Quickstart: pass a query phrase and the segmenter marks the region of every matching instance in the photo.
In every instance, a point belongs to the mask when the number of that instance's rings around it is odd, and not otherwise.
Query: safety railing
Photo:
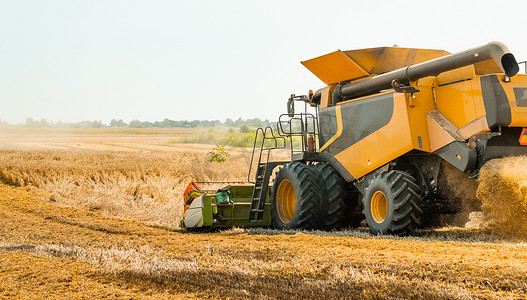
[[[255,183],[255,181],[251,180],[251,175],[253,171],[253,163],[255,159],[255,154],[258,148],[258,163],[256,169],[258,169],[263,163],[267,164],[270,158],[272,150],[280,149],[284,149],[286,146],[286,141],[285,137],[275,134],[273,130],[269,125],[264,128],[257,128],[253,145],[247,180],[251,183]],[[258,173],[256,171],[255,180]],[[262,162],[262,156],[263,158],[264,162]]]
[[[527,74],[527,60],[525,61],[518,62],[518,66],[519,65],[523,64],[524,68],[524,73]]]
[[[290,146],[291,157],[293,158],[295,154],[302,153],[307,151],[311,152],[317,150],[318,132],[318,117],[310,113],[299,113],[297,114],[284,114],[280,116],[277,125],[279,135],[287,139]]]

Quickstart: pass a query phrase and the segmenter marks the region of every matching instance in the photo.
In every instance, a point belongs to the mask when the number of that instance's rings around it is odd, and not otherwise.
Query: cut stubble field
[[[454,299],[484,298],[488,299],[525,298],[527,287],[527,244],[507,232],[504,240],[493,227],[472,229],[453,227],[419,231],[416,236],[404,238],[372,236],[364,229],[348,230],[336,232],[301,232],[235,228],[226,231],[192,233],[181,231],[177,226],[182,216],[181,193],[190,180],[245,180],[250,154],[246,149],[228,148],[231,154],[225,163],[215,163],[207,161],[207,153],[214,146],[173,144],[174,133],[164,133],[120,134],[93,131],[63,134],[29,132],[0,143],[0,297],[25,298],[242,298],[311,299],[330,298],[383,299],[387,298]],[[478,192],[494,194],[522,188],[523,182],[509,184],[500,190],[489,190],[496,185],[488,184]],[[506,173],[500,171],[499,165],[492,165],[487,180]]]

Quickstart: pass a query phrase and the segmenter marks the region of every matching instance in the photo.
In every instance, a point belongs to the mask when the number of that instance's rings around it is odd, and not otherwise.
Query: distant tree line
[[[27,118],[23,124],[15,124],[13,125],[5,121],[0,121],[0,127],[12,127],[35,128],[102,128],[111,127],[134,128],[189,128],[236,127],[240,128],[242,132],[247,132],[248,128],[263,127],[271,124],[269,120],[262,120],[258,118],[248,119],[245,120],[241,118],[234,120],[227,118],[224,123],[219,120],[200,120],[186,121],[188,120],[179,121],[167,119],[160,121],[151,122],[147,121],[133,120],[128,123],[124,122],[121,118],[120,120],[112,119],[108,125],[100,121],[63,122],[50,122],[44,119],[38,120],[31,118]]]

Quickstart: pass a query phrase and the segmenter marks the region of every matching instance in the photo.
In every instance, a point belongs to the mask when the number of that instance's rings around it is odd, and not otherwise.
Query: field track
[[[102,215],[96,211],[63,205],[47,200],[37,193],[28,191],[24,188],[0,184],[0,293],[4,297],[41,297],[91,298],[95,297],[216,298],[279,298],[283,299],[304,298],[384,298],[388,297],[441,299],[476,298],[524,298],[527,287],[527,245],[523,243],[511,243],[501,242],[479,232],[453,228],[447,230],[425,233],[423,237],[411,238],[377,238],[360,231],[330,234],[310,233],[280,233],[269,230],[246,231],[239,229],[213,233],[187,233],[148,226],[132,221]]]

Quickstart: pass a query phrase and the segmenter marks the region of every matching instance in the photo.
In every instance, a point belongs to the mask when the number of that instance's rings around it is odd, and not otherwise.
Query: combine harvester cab
[[[261,160],[262,152],[274,150],[261,144],[248,215],[248,224],[267,225],[266,212],[268,207],[272,227],[282,229],[317,229],[330,230],[359,225],[364,221],[372,234],[409,235],[431,219],[431,215],[459,213],[465,206],[462,200],[453,201],[443,194],[438,187],[444,180],[440,175],[440,169],[450,166],[465,174],[466,178],[477,178],[485,161],[506,156],[527,154],[527,87],[527,75],[517,75],[520,67],[506,46],[499,42],[491,43],[453,54],[440,50],[387,47],[333,52],[301,63],[328,86],[304,96],[291,95],[288,101],[288,113],[280,116],[275,135],[270,128],[260,129],[264,140],[283,139],[290,148],[291,160],[285,161]],[[304,102],[305,112],[294,113],[295,102]],[[280,166],[271,187],[269,177]]]

